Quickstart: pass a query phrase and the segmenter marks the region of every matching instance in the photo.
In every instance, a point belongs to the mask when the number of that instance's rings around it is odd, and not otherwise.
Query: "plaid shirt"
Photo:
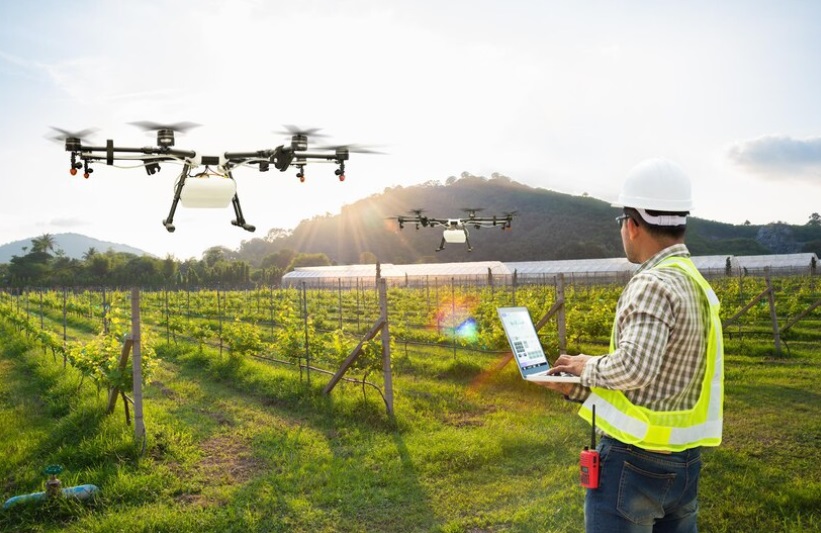
[[[685,244],[677,244],[664,249],[642,264],[621,295],[617,304],[614,340],[615,352],[588,361],[581,375],[581,386],[577,386],[569,398],[582,401],[589,393],[588,387],[621,390],[633,404],[657,411],[672,411],[692,408],[699,397],[705,369],[706,336],[709,332],[709,305],[700,287],[680,269],[671,267],[652,268],[670,256],[689,257],[689,252]]]

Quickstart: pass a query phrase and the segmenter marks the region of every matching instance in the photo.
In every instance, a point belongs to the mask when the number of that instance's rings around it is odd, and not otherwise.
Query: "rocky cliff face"
[[[801,251],[801,243],[797,242],[793,231],[787,224],[775,223],[760,227],[756,236],[756,241],[763,246],[769,249],[773,253],[781,254],[790,253],[797,253]]]

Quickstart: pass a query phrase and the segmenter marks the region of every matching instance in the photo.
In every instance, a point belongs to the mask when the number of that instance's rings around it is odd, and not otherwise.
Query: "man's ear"
[[[641,230],[640,224],[632,218],[628,218],[626,221],[628,233],[631,239],[635,239],[638,235]]]

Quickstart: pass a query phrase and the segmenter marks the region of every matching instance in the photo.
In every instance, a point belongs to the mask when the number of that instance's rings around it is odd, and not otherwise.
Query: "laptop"
[[[547,372],[551,367],[544,352],[527,307],[497,307],[497,311],[522,377],[526,380],[541,382],[551,382],[580,383],[580,377],[565,373],[556,375],[548,375]]]

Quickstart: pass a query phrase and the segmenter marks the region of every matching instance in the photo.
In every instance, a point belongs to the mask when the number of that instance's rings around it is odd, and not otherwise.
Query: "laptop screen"
[[[528,310],[526,307],[508,307],[497,309],[502,324],[514,356],[524,377],[530,374],[545,372],[550,368]]]

